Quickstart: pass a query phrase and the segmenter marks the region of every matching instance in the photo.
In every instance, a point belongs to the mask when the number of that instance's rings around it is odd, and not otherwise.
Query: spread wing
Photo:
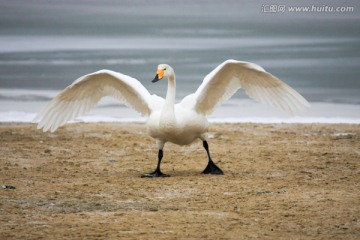
[[[216,68],[204,78],[203,82],[191,98],[194,98],[194,108],[198,113],[206,115],[212,113],[215,109],[218,106],[235,94],[238,89],[242,88],[246,91],[247,95],[254,99],[263,103],[268,104],[281,109],[293,115],[303,111],[311,105],[299,93],[276,77],[266,71],[261,67],[253,63],[231,60],[227,60]]]
[[[151,95],[143,85],[137,80],[126,75],[108,70],[103,70],[83,76],[76,80],[69,86],[61,92],[53,99],[48,104],[35,118],[34,121],[39,121],[38,128],[44,131],[49,131],[53,132],[59,127],[68,121],[82,115],[94,107],[99,102],[102,97],[109,96],[113,97],[121,101],[126,105],[134,109],[143,115],[149,116],[152,111],[163,103],[163,99],[155,95]]]

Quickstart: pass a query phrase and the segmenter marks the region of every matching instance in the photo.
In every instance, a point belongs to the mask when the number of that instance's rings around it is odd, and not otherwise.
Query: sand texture
[[[84,123],[66,125],[54,133],[42,133],[32,124],[0,124],[0,186],[0,239],[253,239],[360,239],[360,125],[298,124],[211,124],[209,144],[213,159],[225,173],[222,177],[200,174],[207,164],[207,157],[200,141],[184,148],[171,144],[165,145],[162,172],[172,175],[170,178],[154,179],[139,178],[141,174],[155,170],[157,159],[157,151],[155,141],[146,135],[145,126],[141,124],[111,123],[84,124]]]

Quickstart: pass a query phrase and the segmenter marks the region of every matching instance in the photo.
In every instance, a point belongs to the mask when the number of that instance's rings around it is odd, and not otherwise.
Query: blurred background
[[[159,63],[168,63],[175,69],[177,78],[177,100],[195,91],[205,76],[226,59],[234,59],[257,63],[294,88],[312,103],[312,108],[301,117],[291,118],[278,110],[253,102],[241,91],[211,116],[214,120],[245,121],[270,121],[277,118],[283,121],[318,122],[360,122],[360,27],[360,1],[272,1],[202,0],[198,1],[134,0],[123,1],[109,0],[0,0],[0,121],[30,121],[34,116],[50,99],[80,76],[102,69],[110,69],[136,78],[152,93],[165,97],[166,82],[151,83]],[[130,120],[138,117],[137,113],[110,99],[104,99],[99,106],[82,120]]]

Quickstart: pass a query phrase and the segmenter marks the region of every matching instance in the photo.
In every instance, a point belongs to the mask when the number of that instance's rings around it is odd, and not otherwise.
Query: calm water
[[[177,75],[177,95],[178,99],[196,90],[205,75],[223,61],[229,58],[257,63],[296,89],[311,102],[347,104],[360,105],[360,40],[359,15],[360,5],[358,1],[341,1],[341,6],[352,6],[354,11],[346,13],[313,12],[309,13],[277,12],[273,13],[263,12],[272,4],[268,1],[179,1],[173,3],[166,1],[90,1],[0,0],[0,90],[0,111],[4,112],[10,109],[7,103],[33,101],[43,104],[59,90],[64,88],[80,76],[101,69],[111,69],[134,77],[141,81],[151,92],[164,96],[166,87],[164,83],[154,84],[150,82],[159,63],[167,63],[173,66]],[[301,6],[339,6],[328,1],[303,1]],[[288,7],[301,4],[299,2],[286,0],[275,3]],[[239,91],[234,98],[246,98],[245,94]],[[17,111],[20,104],[13,104],[12,110]]]

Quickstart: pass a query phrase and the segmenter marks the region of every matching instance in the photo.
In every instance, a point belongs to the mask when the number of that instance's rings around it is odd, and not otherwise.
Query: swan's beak
[[[162,69],[158,69],[156,73],[156,74],[155,78],[151,81],[154,83],[162,79],[164,75],[164,70]]]

